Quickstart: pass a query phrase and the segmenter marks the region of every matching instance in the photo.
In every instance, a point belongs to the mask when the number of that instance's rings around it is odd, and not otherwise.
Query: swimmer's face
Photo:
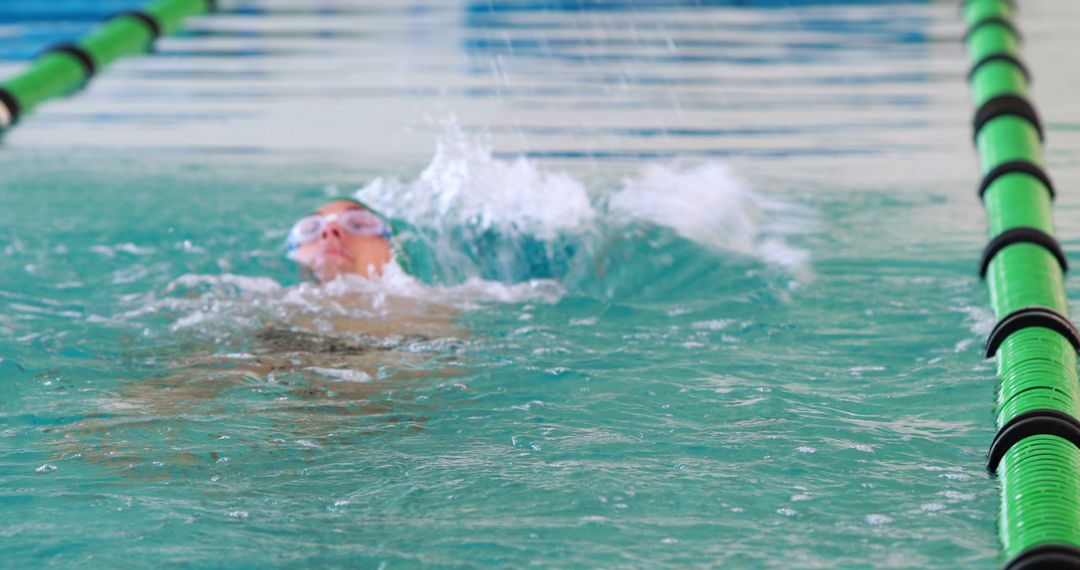
[[[392,261],[392,250],[388,239],[381,233],[373,235],[365,230],[365,224],[377,218],[359,205],[351,201],[337,200],[322,206],[311,216],[323,216],[321,226],[318,218],[301,220],[297,225],[310,224],[307,229],[317,228],[318,232],[312,232],[310,239],[297,246],[290,257],[311,271],[319,282],[329,281],[343,274],[353,274],[368,277],[381,276],[385,265]],[[347,214],[355,209],[368,215]]]

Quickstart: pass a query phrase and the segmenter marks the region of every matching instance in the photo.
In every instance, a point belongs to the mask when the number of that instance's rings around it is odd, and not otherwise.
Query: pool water
[[[975,267],[986,235],[970,133],[961,24],[954,2],[403,2],[223,0],[224,13],[192,19],[184,33],[161,40],[154,55],[120,61],[76,96],[43,105],[3,137],[0,147],[0,544],[6,567],[440,567],[987,568],[999,563],[996,483],[982,467],[993,432],[994,368],[979,348],[994,319]],[[413,277],[306,284],[285,256],[284,237],[292,221],[336,196],[359,196],[398,221]],[[1080,183],[1080,76],[1068,62],[1074,2],[1025,2],[1019,20],[1048,137],[1048,168],[1060,189]],[[13,1],[0,8],[0,78],[13,73],[48,44],[84,33],[107,14],[138,1]],[[1080,241],[1080,201],[1066,189],[1056,203],[1060,239],[1069,253]]]

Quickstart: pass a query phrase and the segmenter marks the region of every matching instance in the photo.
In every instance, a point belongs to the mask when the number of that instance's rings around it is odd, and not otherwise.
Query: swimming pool
[[[970,136],[961,23],[952,2],[717,2],[692,8],[669,2],[574,6],[541,2],[421,3],[322,1],[305,6],[268,0],[239,3],[159,43],[157,56],[121,61],[76,97],[45,105],[5,136],[0,154],[0,373],[6,392],[0,404],[0,542],[9,565],[124,566],[128,565],[413,567],[420,566],[926,568],[987,567],[997,562],[997,485],[982,468],[993,432],[994,370],[978,346],[994,321],[974,264],[986,233]],[[430,290],[319,289],[304,284],[283,256],[285,232],[293,220],[330,197],[355,193],[424,231]],[[1080,79],[1064,61],[1073,5],[1051,0],[1023,5],[1026,51],[1048,131],[1047,162],[1058,186],[1058,237],[1068,251],[1080,236],[1076,229],[1080,109],[1070,99]],[[19,2],[0,9],[0,77],[57,39],[74,37],[126,2]],[[332,349],[336,318],[387,322],[388,332]],[[432,327],[429,305],[394,308],[394,298],[431,300],[454,316],[451,329]],[[253,371],[252,360],[274,363],[270,372]]]

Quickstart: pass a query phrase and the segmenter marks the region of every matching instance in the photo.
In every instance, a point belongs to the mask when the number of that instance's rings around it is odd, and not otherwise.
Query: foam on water
[[[175,279],[166,289],[166,294],[127,314],[130,318],[152,313],[167,312],[182,315],[171,324],[170,331],[199,331],[219,337],[231,330],[253,329],[261,325],[278,321],[291,323],[305,316],[314,317],[319,323],[339,318],[376,320],[389,317],[424,313],[437,306],[462,311],[484,302],[519,303],[528,301],[555,302],[565,292],[557,282],[549,280],[529,280],[521,283],[507,284],[472,278],[460,284],[449,286],[429,286],[404,273],[395,263],[386,267],[382,278],[375,280],[345,274],[325,284],[303,283],[290,287],[283,286],[271,278],[242,276],[230,274],[214,275],[187,274]]]
[[[626,179],[621,189],[609,198],[609,210],[614,219],[628,222],[643,221],[670,228],[686,239],[722,252],[739,254],[783,267],[803,275],[808,275],[810,259],[808,252],[788,244],[784,237],[810,231],[812,215],[807,209],[758,194],[726,164],[714,160],[692,166],[677,164],[647,164],[636,177]]]
[[[453,126],[439,142],[432,162],[412,181],[378,177],[355,194],[393,218],[407,222],[413,230],[404,239],[419,239],[435,266],[431,279],[436,282],[451,282],[474,277],[511,281],[539,277],[560,278],[596,253],[598,244],[626,227],[645,224],[672,231],[682,238],[709,248],[718,254],[742,256],[780,267],[805,280],[812,277],[809,252],[789,244],[788,237],[812,231],[813,213],[807,208],[758,194],[726,164],[712,160],[694,165],[652,162],[614,186],[591,188],[564,171],[549,170],[523,157],[512,160],[497,159],[488,147],[468,139]]]
[[[371,203],[392,218],[403,219],[417,226],[440,228],[470,226],[483,230],[514,231],[544,240],[553,240],[562,232],[579,232],[589,229],[597,216],[583,184],[565,172],[543,170],[525,158],[508,161],[494,158],[490,149],[468,140],[459,131],[451,130],[450,134],[439,139],[432,162],[412,182],[378,178],[360,190],[357,196]]]

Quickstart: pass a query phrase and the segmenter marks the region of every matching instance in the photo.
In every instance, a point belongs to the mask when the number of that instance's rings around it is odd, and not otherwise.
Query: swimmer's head
[[[299,220],[290,231],[288,239],[289,257],[311,272],[319,282],[329,281],[343,274],[353,274],[368,277],[382,276],[384,266],[394,260],[390,241],[391,233],[388,223],[364,204],[353,199],[338,199],[325,204],[313,213]]]

